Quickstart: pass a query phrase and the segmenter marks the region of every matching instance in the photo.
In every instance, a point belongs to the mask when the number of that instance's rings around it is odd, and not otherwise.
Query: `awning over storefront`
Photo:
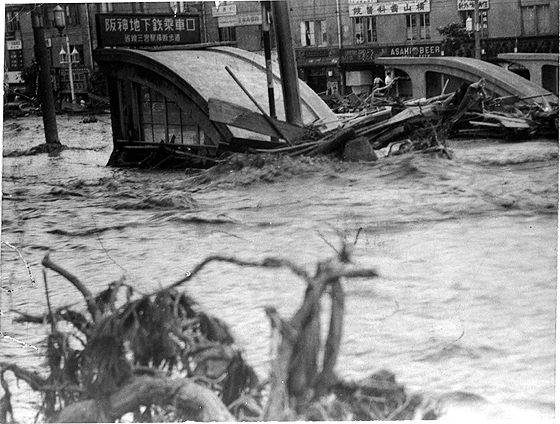
[[[336,67],[339,62],[339,58],[332,58],[328,59],[322,58],[313,59],[297,60],[297,66],[301,68],[304,67]]]
[[[338,66],[340,53],[339,54],[339,49],[320,47],[306,47],[304,48],[299,48],[295,49],[296,59],[298,67],[334,67]]]

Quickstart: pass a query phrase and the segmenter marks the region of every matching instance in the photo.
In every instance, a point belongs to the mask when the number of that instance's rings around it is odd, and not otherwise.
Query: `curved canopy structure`
[[[548,101],[557,101],[556,97],[539,85],[527,80],[516,74],[491,63],[470,58],[456,57],[403,57],[393,58],[383,57],[377,59],[376,63],[389,67],[400,69],[407,73],[412,81],[413,97],[418,98],[426,96],[427,88],[427,73],[436,73],[453,76],[471,83],[485,78],[485,86],[488,91],[499,96],[517,96],[522,98],[546,96]]]
[[[530,80],[550,91],[557,95],[558,95],[558,79],[559,57],[559,53],[503,53],[498,55],[498,59],[506,60],[512,63],[521,65],[529,71]]]
[[[114,140],[165,142],[187,141],[191,143],[209,145],[228,144],[234,139],[270,140],[267,136],[209,120],[209,99],[222,100],[260,113],[258,108],[226,70],[226,66],[230,68],[241,83],[264,110],[268,110],[268,91],[264,57],[232,47],[210,47],[205,49],[169,50],[100,49],[95,52],[95,59],[102,69],[107,74],[111,99]],[[338,119],[323,101],[304,83],[300,81],[301,112],[303,124],[307,126],[321,121],[329,129],[338,127]],[[278,66],[273,64],[275,102],[278,120],[285,120],[284,104]],[[190,131],[186,136],[184,127],[196,127],[199,135],[195,137]]]

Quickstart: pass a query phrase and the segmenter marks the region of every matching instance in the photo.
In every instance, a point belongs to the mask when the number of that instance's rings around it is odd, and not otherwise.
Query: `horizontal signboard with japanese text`
[[[366,16],[376,16],[385,15],[430,12],[430,0],[413,0],[411,1],[398,1],[378,3],[349,5],[349,14],[351,17]]]
[[[184,44],[200,43],[200,27],[198,14],[177,15],[149,14],[98,14],[96,17],[97,31],[100,47],[111,46],[138,46]]]
[[[222,28],[225,27],[235,27],[239,26],[260,25],[262,24],[262,14],[259,10],[258,12],[245,12],[239,13],[233,16],[223,16],[218,18],[218,27]]]
[[[348,0],[348,4],[351,6],[356,5],[372,5],[378,2],[376,1],[378,0]]]
[[[458,11],[474,10],[475,6],[475,1],[473,0],[458,0]],[[478,1],[480,10],[484,10],[489,9],[489,5],[490,1],[488,0],[480,0]]]
[[[219,17],[236,15],[237,13],[237,9],[236,5],[222,5],[224,6],[214,7],[212,9],[212,17]]]
[[[22,41],[20,40],[9,40],[7,41],[6,42],[7,50],[21,50],[22,48]]]

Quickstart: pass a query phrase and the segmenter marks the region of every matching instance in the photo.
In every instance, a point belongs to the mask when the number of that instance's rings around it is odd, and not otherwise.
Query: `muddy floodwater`
[[[5,156],[44,142],[41,117],[4,120],[2,227],[2,270],[0,359],[41,371],[46,327],[15,323],[16,310],[37,315],[47,310],[40,262],[48,251],[53,261],[74,273],[96,293],[121,277],[144,293],[178,280],[209,254],[226,254],[244,259],[285,258],[312,270],[317,261],[332,256],[342,234],[356,241],[354,259],[357,266],[377,268],[382,278],[344,281],[347,298],[343,344],[336,371],[344,378],[358,379],[382,368],[390,369],[409,390],[428,393],[467,392],[482,396],[493,403],[537,411],[547,418],[554,415],[555,387],[555,342],[557,263],[558,143],[554,140],[507,142],[496,140],[453,140],[448,144],[455,157],[452,161],[423,154],[395,156],[370,164],[352,164],[313,159],[260,170],[233,171],[204,184],[181,171],[159,171],[107,168],[111,142],[109,115],[100,115],[97,123],[80,123],[81,117],[58,116],[60,140],[70,148],[57,155]],[[287,271],[247,269],[228,264],[212,264],[184,287],[205,309],[227,321],[250,362],[263,378],[268,372],[270,329],[263,307],[273,305],[286,318],[301,304],[304,284]],[[85,311],[82,296],[61,277],[47,272],[51,301],[56,306],[72,304]],[[13,386],[16,419],[33,415],[38,401],[23,382]]]

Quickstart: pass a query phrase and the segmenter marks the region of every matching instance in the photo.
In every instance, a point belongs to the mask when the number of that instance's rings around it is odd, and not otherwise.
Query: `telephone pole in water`
[[[473,22],[474,26],[475,48],[475,57],[477,60],[481,60],[481,26],[480,21],[479,0],[474,0],[474,13]]]
[[[39,70],[39,82],[38,93],[41,100],[41,109],[43,120],[45,136],[47,144],[60,144],[57,128],[56,117],[50,71],[50,65],[45,40],[42,7],[36,3],[32,14],[32,24],[34,39],[34,47],[35,57]]]

